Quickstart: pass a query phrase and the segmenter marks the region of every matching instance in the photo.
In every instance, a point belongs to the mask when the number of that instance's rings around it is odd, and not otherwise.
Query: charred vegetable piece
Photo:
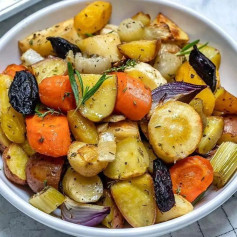
[[[195,45],[193,50],[192,50],[190,54],[189,61],[190,64],[207,85],[209,85],[213,93],[215,91],[217,82],[216,73],[216,66],[203,54],[199,51],[196,45]]]
[[[76,202],[68,198],[67,197],[61,208],[62,215],[62,219],[66,221],[87,226],[95,226],[101,223],[106,216],[110,213],[110,207],[101,206],[97,205],[89,204],[84,204]]]
[[[159,159],[157,159],[153,161],[153,178],[154,184],[155,194],[157,205],[160,211],[162,212],[166,212],[170,210],[175,204],[175,198],[172,189],[172,183],[170,175],[169,170],[165,164]]]
[[[36,80],[34,76],[30,72],[24,71],[18,71],[20,72],[16,72],[14,79],[9,89],[8,95],[9,97],[10,103],[14,109],[18,112],[26,115],[33,114],[34,112],[35,107],[39,100],[39,94],[38,85]]]
[[[78,46],[74,44],[71,43],[65,39],[60,37],[47,37],[47,40],[49,40],[52,46],[54,51],[57,55],[59,57],[64,59],[69,51],[72,50],[75,55],[77,52],[81,52]]]

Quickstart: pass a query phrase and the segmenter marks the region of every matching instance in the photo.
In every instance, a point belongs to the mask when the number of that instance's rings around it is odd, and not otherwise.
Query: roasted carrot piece
[[[213,181],[213,168],[210,161],[200,156],[192,156],[181,160],[176,163],[175,165],[170,168],[170,172],[173,186],[173,192],[181,195],[186,198],[189,202],[193,202],[196,198],[208,188]]]
[[[65,112],[75,109],[76,108],[75,99],[72,90],[69,78],[68,76],[53,76],[51,77],[45,78],[39,85],[39,93],[41,102],[51,108],[63,110],[61,111]]]
[[[124,114],[128,119],[135,120],[139,120],[143,118],[149,111],[151,107],[152,98],[151,97],[151,93],[150,89],[145,87],[145,86],[140,80],[127,75],[126,73],[118,72],[116,73],[118,80],[118,90],[116,103],[115,107],[115,111]]]
[[[57,157],[63,156],[67,154],[69,147],[71,143],[70,132],[68,122],[66,116],[62,115],[54,115],[48,114],[43,118],[37,116],[39,115],[30,116],[26,118],[26,125],[27,135],[29,142],[30,146],[37,152],[48,156]]]
[[[28,69],[24,66],[23,65],[11,64],[12,65],[8,65],[4,71],[3,72],[3,73],[8,75],[12,77],[13,79],[17,71],[27,70]]]

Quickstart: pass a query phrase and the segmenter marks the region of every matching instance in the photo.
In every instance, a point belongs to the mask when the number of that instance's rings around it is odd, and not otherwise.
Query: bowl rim
[[[215,197],[210,201],[197,209],[183,216],[161,223],[145,227],[133,228],[113,229],[89,227],[71,223],[58,219],[35,208],[21,198],[12,190],[6,185],[2,179],[0,179],[0,194],[14,206],[22,212],[37,221],[47,226],[62,232],[69,234],[83,236],[98,236],[109,237],[112,235],[116,237],[123,236],[152,235],[157,234],[162,235],[182,228],[204,217],[224,203],[227,200],[237,191],[237,175],[227,184],[220,194]],[[204,16],[187,7],[171,1],[169,0],[145,0],[148,2],[159,4],[183,11],[185,13],[193,16],[209,26],[224,38],[233,49],[237,53],[237,43],[231,36],[210,20]],[[52,11],[81,2],[89,2],[85,0],[73,0],[69,1],[61,1],[48,6],[36,12],[22,20],[6,33],[4,35],[0,40],[0,49],[14,33],[15,29],[22,28],[26,23],[41,17],[41,15],[46,15]],[[138,0],[129,0],[135,2]]]

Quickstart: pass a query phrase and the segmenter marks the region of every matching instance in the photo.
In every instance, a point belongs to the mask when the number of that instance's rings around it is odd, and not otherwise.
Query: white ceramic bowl
[[[9,182],[4,175],[1,160],[0,162],[0,193],[11,203],[17,208],[29,216],[42,223],[50,227],[69,234],[78,236],[99,237],[124,236],[128,237],[137,236],[135,237],[144,236],[148,237],[155,236],[159,236],[184,227],[194,222],[210,213],[227,200],[237,189],[237,175],[235,175],[227,185],[222,189],[217,191],[212,187],[203,200],[196,206],[194,211],[186,215],[167,222],[147,227],[124,229],[111,229],[87,227],[66,222],[42,212],[28,204],[28,199],[30,194],[28,189],[24,189]],[[192,39],[201,39],[209,42],[220,50],[222,55],[222,61],[220,73],[222,85],[237,96],[236,78],[237,52],[237,46],[235,41],[217,26],[195,12],[189,9],[165,0],[110,0],[113,5],[112,23],[119,23],[120,21],[133,15],[140,10],[150,14],[154,18],[160,11],[170,17],[188,33]],[[84,7],[86,6],[87,1],[83,0],[75,0],[71,1],[63,1],[41,10],[22,21],[14,27],[4,36],[0,39],[0,72],[9,64],[20,62],[17,41],[21,39],[34,31],[48,27],[61,21],[72,17]]]

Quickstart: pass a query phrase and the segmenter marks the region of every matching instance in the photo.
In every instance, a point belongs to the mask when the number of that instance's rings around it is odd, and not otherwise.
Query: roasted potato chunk
[[[112,63],[120,60],[121,59],[121,55],[117,47],[121,42],[119,38],[118,34],[106,34],[104,35],[98,35],[91,37],[89,37],[78,42],[78,46],[81,50],[82,52],[87,54],[90,55],[98,55],[104,57],[108,57]]]
[[[166,79],[161,75],[159,71],[154,68],[150,65],[146,63],[140,62],[133,67],[131,68],[125,69],[125,72],[129,75],[133,77],[141,80],[144,84],[146,86],[152,90],[166,83],[167,83]]]
[[[110,214],[106,216],[102,222],[102,224],[108,228],[123,228],[124,223],[124,219],[113,200],[113,199],[109,190],[104,190],[104,193],[101,199],[98,204],[103,206],[107,206],[110,207]]]
[[[224,120],[224,130],[222,134],[220,139],[218,140],[218,144],[222,144],[220,143],[229,141],[232,142],[237,143],[237,116],[233,116],[235,115],[231,116],[228,116],[223,118]]]
[[[132,19],[138,21],[142,22],[143,25],[146,26],[150,25],[151,21],[151,18],[149,14],[146,14],[142,12],[139,12],[133,16]]]
[[[144,174],[144,175],[136,178],[124,181],[120,181],[111,186],[111,192],[115,202],[121,212],[123,216],[130,225],[134,227],[139,227],[146,226],[154,224],[156,216],[156,204],[154,196],[154,192],[153,183],[152,177],[148,174]]]
[[[74,18],[74,26],[78,33],[83,35],[84,34],[92,34],[102,29],[108,22],[111,16],[112,11],[112,7],[111,3],[103,1],[95,1],[90,4],[77,14]]]
[[[108,164],[107,168],[104,170],[104,174],[108,177],[112,179],[121,179],[121,180],[130,178],[135,177],[141,175],[145,173],[149,165],[149,157],[145,148],[142,142],[137,139],[132,137],[129,137],[117,143],[116,157],[114,161]]]
[[[143,141],[144,146],[148,154],[149,160],[149,165],[148,169],[149,173],[153,173],[153,162],[156,158],[157,159],[156,155],[155,155],[151,146],[147,141]]]
[[[82,115],[90,120],[94,122],[98,122],[100,121],[104,118],[108,116],[113,112],[115,104],[117,93],[117,81],[115,76],[114,75],[110,75],[110,77],[105,81],[103,83],[93,96],[85,102],[86,103],[79,108],[79,109]],[[83,81],[84,87],[84,88],[88,87],[92,88],[101,77],[101,75],[91,74],[81,74],[81,77]]]
[[[56,58],[49,58],[41,61],[32,65],[31,68],[31,69],[37,80],[38,84],[41,83],[42,80],[48,77],[54,76],[57,75],[65,75],[67,72],[67,66],[66,61],[63,60],[63,59],[55,57]]]
[[[139,41],[134,41],[118,45],[118,48],[121,53],[125,56],[129,58],[138,60],[142,62],[148,62],[152,60],[156,57],[159,47],[158,41],[154,40],[137,40]]]
[[[104,161],[99,161],[98,158],[98,150],[97,146],[76,141],[71,144],[68,151],[68,160],[73,169],[81,175],[85,176],[86,177],[91,177],[96,175],[106,168],[108,162]]]
[[[118,26],[116,25],[111,24],[107,24],[102,30],[101,28],[100,35],[115,33],[116,35],[118,32]]]
[[[55,158],[49,157],[38,153],[29,158],[26,168],[26,170],[27,182],[30,188],[36,193],[42,190],[47,185],[54,187],[56,189],[58,189],[58,187],[62,172],[63,171],[64,159],[63,157]]]
[[[23,39],[18,42],[18,43],[21,53],[23,53],[29,49],[31,48],[32,49],[39,53],[40,55],[44,57],[50,55],[54,55],[54,53],[51,44],[46,38],[50,36],[54,36],[63,38],[71,42],[72,43],[77,44],[80,39],[78,35],[76,30],[73,25],[74,24],[74,20],[73,19],[69,19],[65,21],[43,30],[35,32]]]
[[[9,147],[5,149],[3,155],[2,155],[4,167],[4,172],[7,178],[11,181],[17,184],[24,185],[26,184],[26,165],[28,161],[28,156],[24,151],[19,145],[12,143]]]
[[[81,115],[79,111],[72,110],[67,112],[67,117],[69,124],[70,129],[74,137],[77,141],[79,141],[91,144],[97,144],[98,142],[98,135],[95,124]]]
[[[84,177],[75,171],[70,167],[64,176],[62,183],[64,193],[72,199],[77,202],[86,203],[97,202],[103,194],[103,184],[99,176],[88,177]]]
[[[175,206],[172,208],[167,212],[161,212],[157,207],[156,223],[164,222],[170,220],[184,215],[192,211],[193,209],[193,208],[192,204],[183,197],[181,195],[175,194],[174,193],[175,199]]]
[[[3,152],[11,143],[4,133],[1,127],[1,124],[0,127],[0,151]]]
[[[149,136],[149,140],[157,156],[159,157],[167,163],[172,163],[178,160],[186,157],[195,151],[201,139],[202,135],[202,123],[201,119],[199,115],[190,105],[177,101],[170,101],[161,106],[156,107],[155,111],[152,115],[148,125]]]
[[[36,153],[30,145],[27,139],[25,139],[24,143],[20,144],[20,145],[24,151],[25,151],[28,156],[31,156],[35,154]]]

